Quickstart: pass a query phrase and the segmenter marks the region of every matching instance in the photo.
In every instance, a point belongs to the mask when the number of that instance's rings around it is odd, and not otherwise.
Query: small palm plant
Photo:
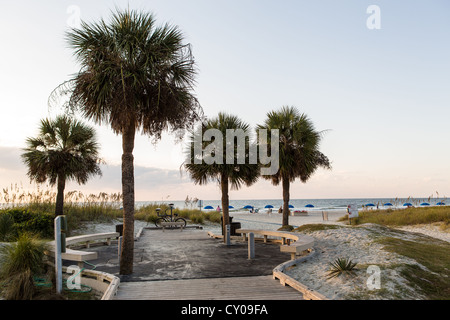
[[[356,270],[355,266],[356,268],[357,263],[355,263],[351,260],[347,258],[337,258],[334,262],[330,263],[331,266],[329,271],[328,272],[328,279],[330,279],[341,275],[342,274],[354,275],[354,271]]]
[[[2,263],[0,265],[0,279],[4,284],[2,293],[5,299],[10,300],[31,300],[35,292],[35,289],[33,277],[44,270],[44,259],[45,243],[36,239],[33,235],[25,233],[19,236],[16,243],[9,245],[0,248],[0,255]]]

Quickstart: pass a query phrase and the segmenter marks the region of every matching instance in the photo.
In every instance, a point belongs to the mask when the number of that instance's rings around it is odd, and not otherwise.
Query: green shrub
[[[54,231],[54,214],[39,213],[35,213],[28,210],[21,209],[17,208],[10,209],[4,210],[0,214],[2,216],[9,216],[10,218],[1,218],[4,219],[6,224],[11,223],[6,221],[11,218],[13,222],[12,229],[10,233],[10,237],[12,234],[16,235],[27,232],[35,234],[40,236],[44,238],[52,238]]]
[[[287,231],[289,232],[294,230],[294,227],[291,225],[285,225],[276,230],[281,231]]]
[[[44,258],[45,243],[39,240],[34,236],[28,233],[24,233],[18,236],[17,242],[5,246],[0,249],[0,256],[2,256],[0,268],[0,279],[3,283],[3,288],[2,293],[5,299],[10,300],[30,300],[35,293],[35,289],[33,277],[44,270]]]
[[[7,242],[13,240],[16,235],[15,229],[14,226],[14,220],[10,214],[6,213],[0,213],[0,242]]]

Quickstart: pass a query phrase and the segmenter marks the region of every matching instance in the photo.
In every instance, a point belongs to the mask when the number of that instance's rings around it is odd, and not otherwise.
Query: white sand
[[[337,220],[346,215],[346,211],[329,211],[328,216],[328,221],[323,221],[321,212],[310,212],[308,216],[289,216],[289,224],[296,226],[307,224],[326,224],[337,228],[311,232],[307,234],[314,237],[316,254],[303,263],[290,269],[287,273],[295,279],[331,299],[422,299],[422,297],[406,284],[399,271],[403,264],[418,264],[416,261],[384,250],[382,245],[376,242],[378,238],[386,236],[412,240],[419,238],[423,239],[422,234],[446,241],[450,240],[449,233],[443,232],[435,225],[426,225],[398,228],[406,232],[400,232],[373,224],[351,227]],[[269,214],[263,213],[254,214],[244,213],[231,213],[234,222],[240,222],[243,228],[275,230],[281,226],[281,215],[276,213]],[[347,258],[358,264],[354,277],[344,276],[328,279],[328,272],[330,268],[330,263],[338,258]],[[369,278],[373,278],[372,273],[368,273],[368,266],[374,266],[380,268],[380,288],[370,288],[367,283]]]

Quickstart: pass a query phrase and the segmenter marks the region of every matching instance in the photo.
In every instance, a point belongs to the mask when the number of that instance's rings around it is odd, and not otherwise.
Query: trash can
[[[241,228],[241,223],[239,222],[233,222],[232,224],[231,222],[230,229],[230,235],[237,235],[236,232],[236,230]]]
[[[236,230],[241,228],[241,223],[239,222],[232,222],[233,218],[233,217],[230,216],[229,218],[230,224],[230,235],[234,236],[237,235],[236,232]],[[225,231],[223,225],[223,217],[221,217],[222,233],[223,236],[225,236]]]
[[[121,236],[123,235],[123,224],[119,224],[115,226],[116,230],[116,232],[118,232],[120,237]]]

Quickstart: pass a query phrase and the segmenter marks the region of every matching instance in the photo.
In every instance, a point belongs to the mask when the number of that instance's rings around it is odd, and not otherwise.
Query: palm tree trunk
[[[122,183],[123,205],[123,234],[120,261],[120,274],[123,275],[131,274],[133,271],[134,249],[134,209],[135,203],[134,180],[134,158],[133,153],[135,137],[135,129],[134,124],[131,124],[122,133],[122,146],[123,150],[122,161]]]
[[[225,234],[226,230],[226,225],[230,224],[229,219],[229,204],[228,183],[228,177],[226,174],[222,174],[221,178],[222,206],[223,217],[222,215],[223,224],[222,227],[224,231],[224,235]],[[226,237],[224,236],[224,242],[226,242]]]
[[[56,217],[60,215],[63,215],[64,195],[65,185],[65,176],[62,174],[58,174],[57,183],[57,195],[56,199],[55,216]]]
[[[289,224],[289,211],[290,191],[290,185],[289,178],[285,177],[282,178],[283,198],[283,209],[282,216],[283,214],[282,222],[282,226],[290,225]]]

